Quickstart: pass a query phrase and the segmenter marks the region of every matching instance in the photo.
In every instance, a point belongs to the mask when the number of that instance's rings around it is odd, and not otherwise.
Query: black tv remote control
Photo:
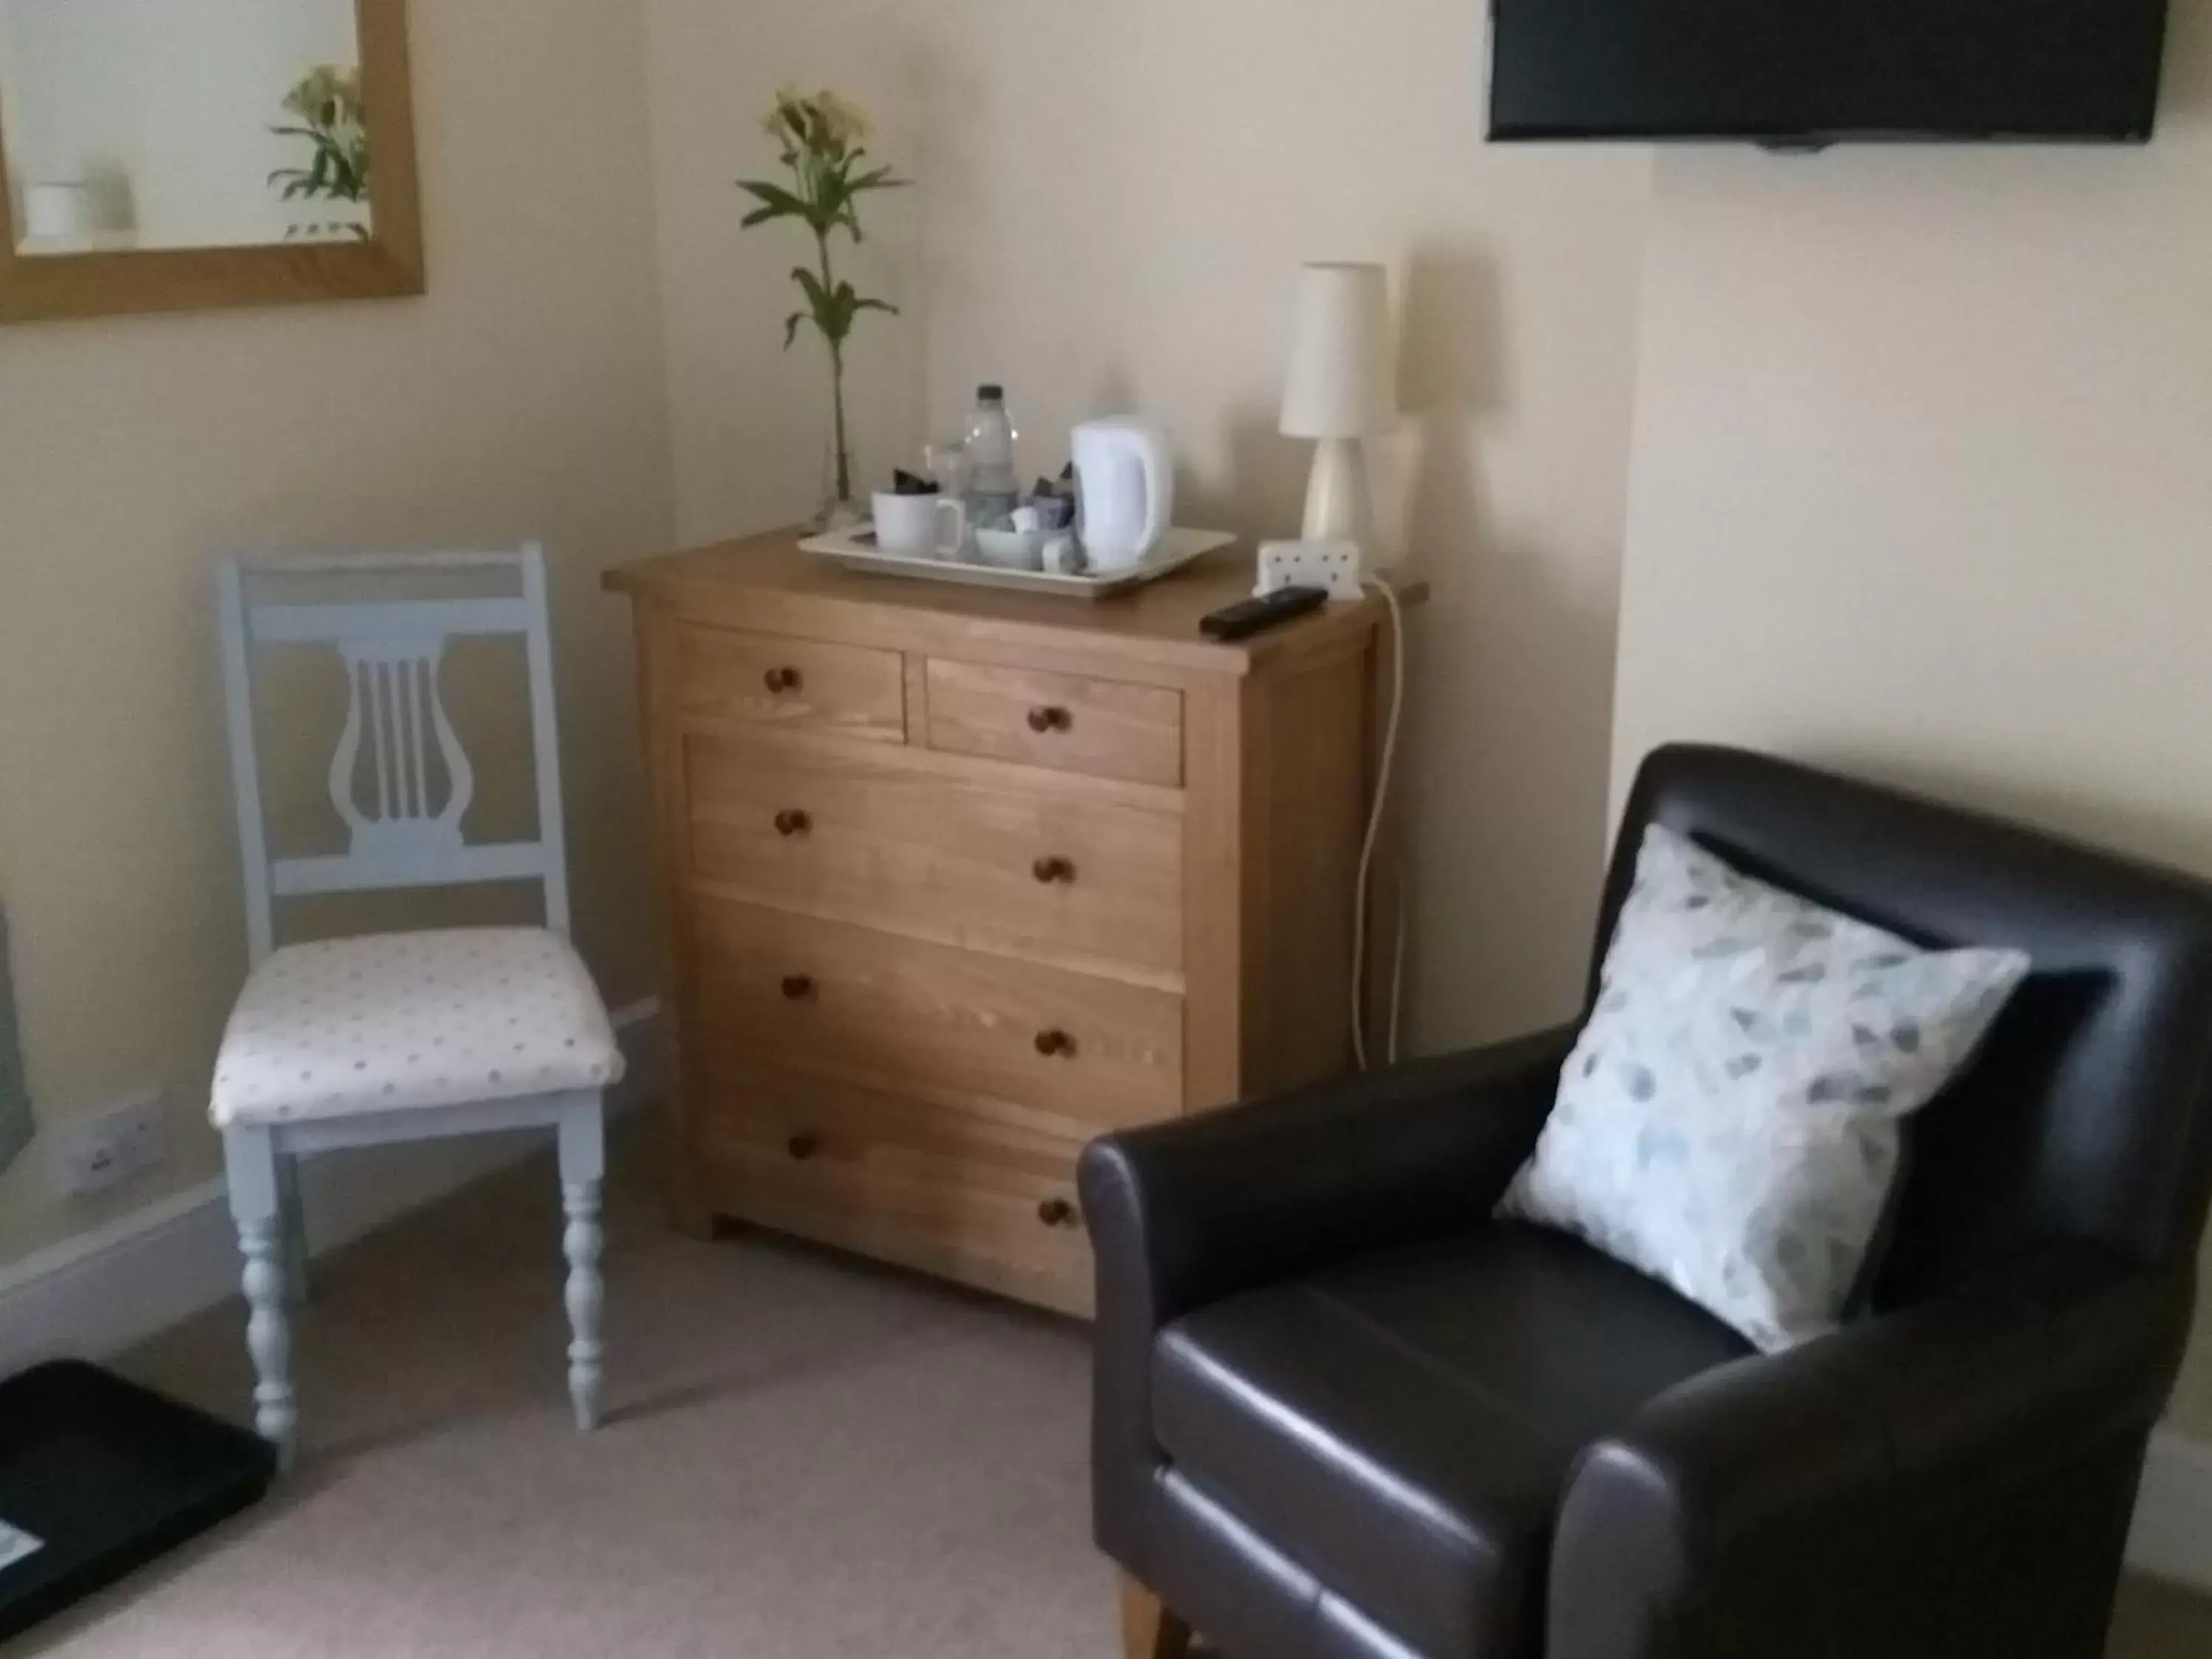
[[[1305,615],[1323,606],[1330,598],[1328,589],[1296,586],[1224,608],[1202,618],[1200,631],[1210,639],[1224,642],[1238,641]]]

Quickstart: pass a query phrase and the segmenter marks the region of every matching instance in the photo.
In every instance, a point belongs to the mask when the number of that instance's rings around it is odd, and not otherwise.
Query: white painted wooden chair
[[[600,1190],[604,1170],[603,1091],[618,1079],[623,1065],[601,998],[566,938],[569,917],[544,559],[536,546],[505,552],[225,563],[218,574],[228,726],[246,887],[252,972],[226,1031],[212,1090],[211,1116],[224,1139],[231,1205],[240,1237],[258,1430],[290,1462],[297,1425],[286,1300],[306,1283],[295,1160],[303,1154],[536,1127],[556,1130],[566,1224],[568,1384],[580,1430],[597,1425],[601,1393]],[[331,646],[348,674],[349,703],[329,771],[329,793],[349,837],[343,854],[272,857],[265,819],[253,696],[259,647]],[[515,635],[526,641],[536,771],[537,840],[471,846],[463,837],[476,775],[448,716],[439,672],[450,639]],[[385,934],[276,948],[276,901],[301,896],[521,880],[542,882],[546,927]],[[395,598],[398,592],[474,591],[495,586],[520,591],[495,597]]]

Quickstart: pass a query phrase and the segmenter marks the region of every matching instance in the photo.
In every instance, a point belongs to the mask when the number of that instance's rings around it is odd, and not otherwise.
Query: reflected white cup
[[[941,494],[906,495],[878,491],[873,497],[876,542],[884,551],[902,556],[957,559],[965,548],[969,528],[967,510],[963,501]]]

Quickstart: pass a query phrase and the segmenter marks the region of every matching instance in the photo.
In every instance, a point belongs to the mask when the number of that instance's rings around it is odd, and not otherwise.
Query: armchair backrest
[[[1654,821],[1691,836],[1749,873],[1929,946],[2004,945],[2027,951],[2035,972],[1996,1024],[1975,1066],[1914,1121],[1905,1194],[1877,1301],[1891,1307],[1941,1291],[1978,1261],[2028,1243],[2062,1238],[2090,1241],[2148,1264],[2193,1255],[2212,1195],[2212,888],[1972,813],[1743,751],[1681,745],[1656,751],[1644,764],[1627,806],[1599,927],[1601,961],[1632,879],[1644,827]]]

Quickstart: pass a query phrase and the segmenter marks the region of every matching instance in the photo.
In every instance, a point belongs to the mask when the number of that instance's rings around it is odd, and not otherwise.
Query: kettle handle
[[[1143,556],[1149,557],[1164,544],[1174,525],[1175,480],[1173,456],[1167,434],[1157,428],[1145,428],[1129,434],[1145,476],[1146,522],[1142,541]]]

